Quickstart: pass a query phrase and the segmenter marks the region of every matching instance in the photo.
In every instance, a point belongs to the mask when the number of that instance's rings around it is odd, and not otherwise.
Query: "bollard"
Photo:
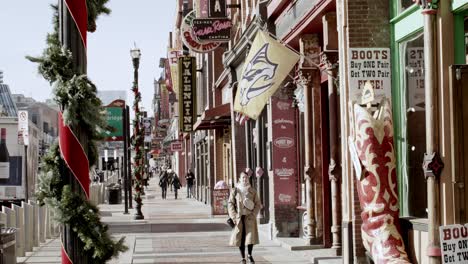
[[[46,206],[44,206],[45,222],[45,238],[47,239],[51,239],[50,226],[50,219],[49,208]]]
[[[44,243],[46,242],[45,233],[45,206],[40,206],[38,211],[39,213],[39,218],[38,216],[39,222],[39,241],[40,243]]]
[[[34,211],[32,206],[22,201],[22,207],[24,211],[24,234],[25,239],[24,248],[25,252],[32,252],[33,250],[33,227],[34,223],[33,219],[34,215]]]
[[[5,227],[6,227],[6,214],[4,212],[0,212],[0,228]]]
[[[19,257],[24,257],[25,255],[25,250],[24,252],[25,246],[25,234],[24,213],[24,209],[14,204],[12,204],[12,208],[15,212],[16,216],[16,256]]]
[[[39,212],[38,214],[39,206],[33,201],[29,200],[28,203],[28,204],[32,206],[33,210],[33,217],[32,215],[33,223],[32,229],[33,237],[33,247],[38,247],[39,245]]]
[[[10,208],[3,206],[2,207],[2,212],[6,214],[6,227],[16,227],[16,217],[14,213]]]

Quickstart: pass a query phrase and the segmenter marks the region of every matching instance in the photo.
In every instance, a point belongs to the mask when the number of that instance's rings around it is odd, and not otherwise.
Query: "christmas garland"
[[[63,110],[63,116],[64,124],[71,127],[79,128],[88,136],[87,155],[90,165],[96,164],[98,158],[97,143],[101,138],[99,131],[107,127],[101,100],[97,96],[97,88],[85,75],[78,75],[73,68],[73,62],[71,52],[62,48],[58,36],[58,6],[52,6],[54,10],[54,32],[47,35],[47,47],[41,57],[27,57],[30,61],[38,63],[38,71],[54,88],[54,99]],[[72,192],[70,185],[66,185],[61,176],[61,168],[67,167],[58,147],[55,143],[43,159],[43,170],[39,175],[38,185],[36,195],[38,202],[42,205],[46,204],[55,210],[56,219],[60,224],[69,225],[83,243],[85,252],[89,252],[92,257],[91,263],[103,263],[127,249],[122,238],[116,242],[112,240],[108,232],[108,227],[100,221],[98,208],[77,192]],[[104,5],[109,0],[87,0],[88,12],[88,25],[95,25],[95,20],[100,13],[111,13]]]
[[[135,136],[132,140],[132,144],[135,148],[134,167],[133,171],[133,175],[135,179],[135,191],[133,197],[136,203],[137,203],[137,207],[143,205],[142,200],[143,187],[142,176],[144,172],[143,165],[144,167],[143,161],[144,153],[143,155],[144,135],[144,131],[140,123],[141,115],[139,108],[139,104],[141,100],[141,94],[138,89],[138,84],[134,83],[132,90],[135,96],[134,101],[133,108],[135,112],[135,117],[133,121],[134,133]],[[141,210],[141,207],[136,209]]]

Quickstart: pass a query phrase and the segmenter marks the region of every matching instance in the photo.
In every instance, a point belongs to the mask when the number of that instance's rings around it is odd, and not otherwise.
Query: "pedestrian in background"
[[[164,167],[161,171],[159,178],[159,186],[161,187],[162,191],[162,199],[166,199],[167,190],[168,180],[168,174],[167,169],[166,171]]]
[[[178,189],[180,189],[181,185],[179,178],[175,172],[172,172],[172,185],[174,190],[175,198],[176,200],[178,196]]]
[[[192,190],[194,182],[195,177],[193,171],[192,173],[192,169],[189,169],[187,175],[185,177],[187,184],[187,198],[191,198],[193,195],[193,190]]]
[[[232,232],[230,240],[230,245],[239,247],[242,259],[240,263],[246,264],[245,251],[245,244],[248,248],[248,257],[249,263],[253,264],[255,262],[252,256],[253,246],[259,242],[257,222],[256,218],[261,208],[261,204],[256,190],[250,186],[248,175],[243,172],[240,175],[239,182],[230,195],[228,205],[228,211],[230,218],[234,221],[235,225]]]
[[[172,193],[173,189],[173,174],[174,176],[173,172],[175,172],[170,168],[167,169],[168,176],[167,181],[168,179],[168,185],[170,186],[170,190]]]

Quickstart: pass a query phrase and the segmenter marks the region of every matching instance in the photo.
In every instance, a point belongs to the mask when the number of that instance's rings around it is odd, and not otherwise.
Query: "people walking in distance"
[[[245,244],[248,248],[248,259],[249,263],[255,263],[255,262],[252,256],[253,246],[259,242],[257,222],[256,218],[261,208],[261,204],[256,190],[250,186],[248,175],[243,172],[240,175],[239,182],[230,195],[228,205],[228,211],[230,218],[234,221],[235,225],[232,232],[229,245],[239,247],[242,259],[241,263],[246,264],[247,262],[245,256]]]
[[[187,184],[187,198],[191,198],[193,195],[193,190],[192,190],[194,182],[195,177],[193,171],[192,173],[192,169],[189,169],[188,172],[185,177]]]
[[[175,172],[172,172],[172,185],[174,190],[175,198],[176,200],[178,196],[178,189],[180,189],[181,185],[179,178]]]
[[[167,168],[168,178],[168,184],[170,188],[171,193],[173,190],[173,171],[170,167],[168,170]]]
[[[162,168],[159,178],[159,186],[161,187],[162,191],[162,199],[166,199],[167,190],[168,180],[168,174],[167,170],[163,169]]]

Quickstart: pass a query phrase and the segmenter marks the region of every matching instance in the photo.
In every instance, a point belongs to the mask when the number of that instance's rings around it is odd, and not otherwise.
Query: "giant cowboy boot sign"
[[[351,144],[351,150],[357,158],[360,167],[357,171],[363,170],[358,176],[357,187],[362,212],[361,217],[363,221],[362,228],[362,237],[364,246],[370,253],[375,263],[410,263],[400,231],[399,218],[399,209],[393,135],[392,113],[389,99],[383,99],[377,112],[373,116],[368,109],[354,103],[354,124],[355,140]]]

